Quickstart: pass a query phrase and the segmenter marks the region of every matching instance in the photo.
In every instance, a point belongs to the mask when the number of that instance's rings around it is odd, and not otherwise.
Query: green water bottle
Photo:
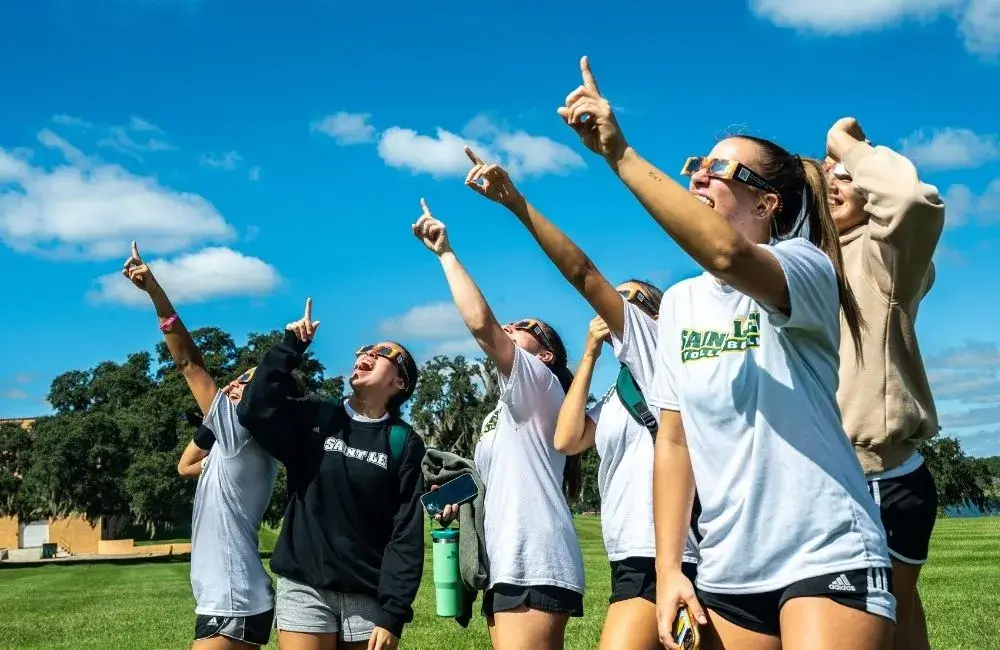
[[[436,601],[436,610],[437,616],[451,618],[458,616],[461,612],[463,601],[463,586],[460,573],[459,554],[459,531],[450,528],[437,530],[431,532],[433,552],[432,556]]]

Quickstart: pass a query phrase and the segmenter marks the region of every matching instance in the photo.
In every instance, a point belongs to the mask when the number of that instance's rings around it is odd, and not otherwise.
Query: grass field
[[[189,648],[193,625],[193,600],[190,590],[187,562],[126,565],[100,564],[0,570],[0,649],[152,650]],[[922,574],[921,589],[928,615],[934,650],[981,650],[1000,647],[1000,517],[939,520],[935,533],[930,562]],[[591,650],[597,646],[608,594],[608,571],[597,518],[580,518],[578,528],[587,568],[586,618],[572,620],[567,636],[567,648]],[[410,650],[444,648],[450,650],[490,647],[482,618],[477,616],[468,630],[462,630],[454,621],[435,618],[429,555],[425,578],[415,608],[417,612],[415,622],[407,627],[402,646]],[[275,534],[264,530],[261,547],[273,546]],[[273,638],[269,648],[278,647]]]

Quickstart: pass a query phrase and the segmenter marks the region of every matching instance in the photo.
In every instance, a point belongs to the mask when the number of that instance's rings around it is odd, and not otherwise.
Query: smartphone
[[[422,505],[428,516],[432,518],[441,513],[446,506],[452,504],[461,504],[473,500],[478,494],[478,488],[471,474],[463,474],[439,486],[436,490],[426,492],[421,498]]]
[[[695,642],[694,633],[687,609],[683,607],[679,609],[673,624],[673,640],[679,647],[685,650],[693,650],[695,647]]]

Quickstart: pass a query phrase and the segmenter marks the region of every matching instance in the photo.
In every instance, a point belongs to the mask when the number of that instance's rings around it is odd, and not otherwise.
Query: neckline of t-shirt
[[[727,284],[707,271],[704,271],[702,275],[706,282],[711,285],[711,290],[721,295],[731,295],[738,292],[738,290],[730,285]]]

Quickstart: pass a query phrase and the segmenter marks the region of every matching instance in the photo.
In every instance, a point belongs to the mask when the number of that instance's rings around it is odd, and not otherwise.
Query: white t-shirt
[[[561,488],[566,457],[554,448],[554,431],[564,392],[556,377],[541,360],[517,347],[510,378],[500,377],[502,388],[498,406],[484,421],[475,453],[476,468],[485,483],[484,523],[489,570],[489,587],[502,583],[523,586],[550,585],[584,593],[584,572],[582,555],[568,504]]]
[[[195,495],[192,522],[191,582],[196,604],[196,614],[203,615],[248,617],[274,608],[274,594],[270,578],[262,564],[259,553],[259,528],[270,499],[277,470],[276,462],[250,435],[237,419],[236,404],[219,391],[203,423],[215,434],[216,442],[199,477]]]
[[[632,417],[623,405],[613,384],[611,388],[586,414],[596,423],[595,444],[600,460],[599,464],[598,483],[601,499],[601,520],[604,542],[610,561],[619,561],[631,557],[655,557],[655,538],[652,507],[653,439],[648,429]],[[628,367],[644,395],[650,390],[656,358],[657,322],[635,305],[623,299],[626,308],[622,340],[612,334],[611,341],[616,358]],[[697,546],[690,534],[683,561],[694,563],[698,561]],[[658,417],[658,409],[651,407],[652,414]]]
[[[834,269],[828,257],[805,239],[797,238],[764,247],[775,255],[785,274],[790,298],[790,317],[759,303],[706,274],[670,287],[661,304],[657,370],[649,401],[660,408],[680,411],[701,503],[699,586],[709,592],[754,593],[776,590],[810,577],[861,568],[890,566],[884,530],[855,453],[843,429],[836,397],[838,383],[840,310]]]

